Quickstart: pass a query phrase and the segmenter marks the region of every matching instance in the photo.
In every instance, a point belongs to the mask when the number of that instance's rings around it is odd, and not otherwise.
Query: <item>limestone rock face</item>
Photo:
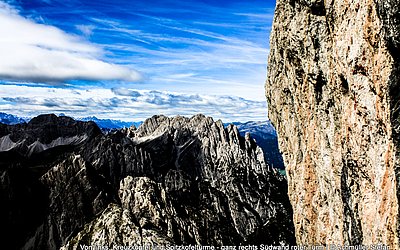
[[[294,220],[297,242],[301,244],[325,244],[336,243],[353,245],[379,243],[387,244],[393,249],[399,249],[399,220],[400,114],[400,59],[400,4],[398,0],[384,1],[363,0],[359,1],[342,1],[278,0],[276,8],[271,41],[266,92],[269,105],[269,116],[279,133],[279,142],[287,170],[289,195],[294,212]]]
[[[3,149],[0,154],[0,218],[5,236],[2,240],[7,249],[78,249],[85,246],[107,246],[111,249],[116,246],[153,245],[206,245],[273,244],[295,244],[291,207],[287,195],[286,179],[271,169],[264,162],[263,153],[249,134],[242,138],[234,125],[225,128],[221,122],[199,114],[192,118],[155,116],[147,120],[138,128],[125,129],[103,134],[89,123],[76,123],[71,119],[44,116],[39,118],[46,124],[50,121],[52,131],[57,131],[46,139],[46,126],[35,125],[35,129],[31,129],[31,125],[6,126],[2,135]],[[26,154],[26,147],[13,147],[13,143],[30,144],[29,139],[41,135],[37,141],[46,145],[59,138],[63,143]],[[86,137],[78,142],[63,139],[82,135]]]

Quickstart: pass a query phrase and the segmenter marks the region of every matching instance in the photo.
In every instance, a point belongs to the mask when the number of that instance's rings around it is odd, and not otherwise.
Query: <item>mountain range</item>
[[[25,123],[12,125],[0,124],[0,199],[1,243],[7,249],[79,249],[86,246],[106,246],[111,250],[113,246],[154,245],[160,246],[175,245],[205,245],[210,246],[264,244],[275,245],[295,244],[291,208],[287,195],[287,183],[285,177],[265,163],[263,153],[249,133],[242,137],[235,125],[224,126],[222,122],[199,114],[190,118],[154,116],[146,120],[137,128],[133,126],[104,133],[95,123],[78,121],[66,116],[40,115]]]
[[[0,113],[0,123],[11,125],[22,123],[23,123],[29,120],[29,118],[25,118],[19,117],[14,115],[1,112]]]
[[[74,118],[81,121],[92,121],[96,123],[101,129],[108,130],[124,128],[129,127],[133,125],[137,127],[138,126],[143,122],[128,122],[119,120],[107,119],[100,119],[94,116],[89,116],[91,117]],[[0,123],[11,125],[12,125],[20,123],[28,122],[32,118],[26,117],[21,117],[14,115],[1,112],[0,113]],[[63,114],[59,114],[59,116],[66,116]]]
[[[231,124],[235,125],[238,129],[241,135],[245,136],[246,133],[250,133],[252,137],[263,150],[265,159],[270,166],[283,170],[284,166],[282,157],[279,151],[276,131],[270,121],[250,121],[248,122],[242,122],[224,123],[225,127]],[[117,129],[128,128],[132,126],[138,127],[144,122],[128,122],[119,120],[105,119],[100,119],[94,116],[90,116],[92,117],[76,118],[76,120],[83,121],[94,121],[100,128],[106,132]],[[30,121],[30,118],[24,118],[13,115],[0,112],[0,123],[11,125]],[[63,113],[58,116],[65,116]]]

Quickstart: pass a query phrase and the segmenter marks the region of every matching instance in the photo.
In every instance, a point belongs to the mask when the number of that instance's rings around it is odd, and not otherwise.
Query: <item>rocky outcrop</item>
[[[399,1],[338,1],[278,0],[274,19],[268,68],[268,79],[266,85],[266,93],[269,105],[269,116],[278,131],[280,144],[287,170],[289,195],[294,212],[294,220],[297,242],[303,244],[329,244],[334,243],[355,245],[362,244],[366,245],[382,243],[394,249],[399,249],[399,184],[400,148],[399,144],[400,122],[399,114],[400,80],[399,76],[400,30]]]
[[[50,122],[53,133],[49,133],[50,138],[45,138],[45,125],[32,130],[34,119],[27,125],[7,126],[3,135],[5,144],[25,142],[30,145],[29,137],[47,145],[53,141],[85,134],[85,139],[78,143],[60,144],[27,154],[25,147],[12,147],[0,153],[0,197],[6,206],[1,206],[0,216],[8,231],[3,242],[10,249],[78,249],[82,246],[123,246],[147,244],[160,245],[200,245],[277,244],[294,244],[294,232],[285,179],[265,164],[262,151],[249,136],[241,137],[236,127],[231,125],[225,129],[221,121],[214,122],[211,118],[199,115],[190,118],[155,116],[147,120],[138,128],[123,129],[105,134],[94,132],[99,130],[90,123],[75,122],[64,117],[44,116],[40,118],[45,124]]]
[[[241,135],[244,136],[248,133],[252,135],[250,136],[256,141],[257,145],[263,149],[265,159],[266,163],[274,168],[280,169],[280,171],[284,171],[284,165],[281,153],[280,153],[278,145],[278,141],[276,131],[271,123],[268,119],[267,121],[251,121],[243,123],[237,122],[232,123],[237,127]]]

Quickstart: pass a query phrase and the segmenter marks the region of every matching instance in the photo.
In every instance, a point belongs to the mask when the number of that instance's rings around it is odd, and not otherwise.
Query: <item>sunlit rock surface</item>
[[[400,78],[399,64],[400,50],[400,2],[395,0],[383,1],[362,0],[358,1],[340,1],[278,0],[271,37],[266,94],[269,105],[269,116],[277,129],[280,145],[287,170],[290,200],[293,207],[296,237],[299,244],[328,244],[333,243],[357,245],[362,244],[366,245],[382,243],[394,249],[399,249],[399,188]]]

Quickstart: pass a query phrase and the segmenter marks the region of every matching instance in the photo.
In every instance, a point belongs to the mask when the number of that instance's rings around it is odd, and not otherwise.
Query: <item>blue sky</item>
[[[2,58],[0,65],[0,111],[25,116],[31,116],[43,113],[62,113],[76,117],[93,116],[130,121],[142,120],[155,114],[192,116],[201,113],[226,121],[266,120],[267,110],[264,94],[269,37],[273,16],[275,1],[241,0],[219,1],[201,0],[179,1],[106,1],[72,0],[68,1],[48,0],[0,1],[0,54]]]

